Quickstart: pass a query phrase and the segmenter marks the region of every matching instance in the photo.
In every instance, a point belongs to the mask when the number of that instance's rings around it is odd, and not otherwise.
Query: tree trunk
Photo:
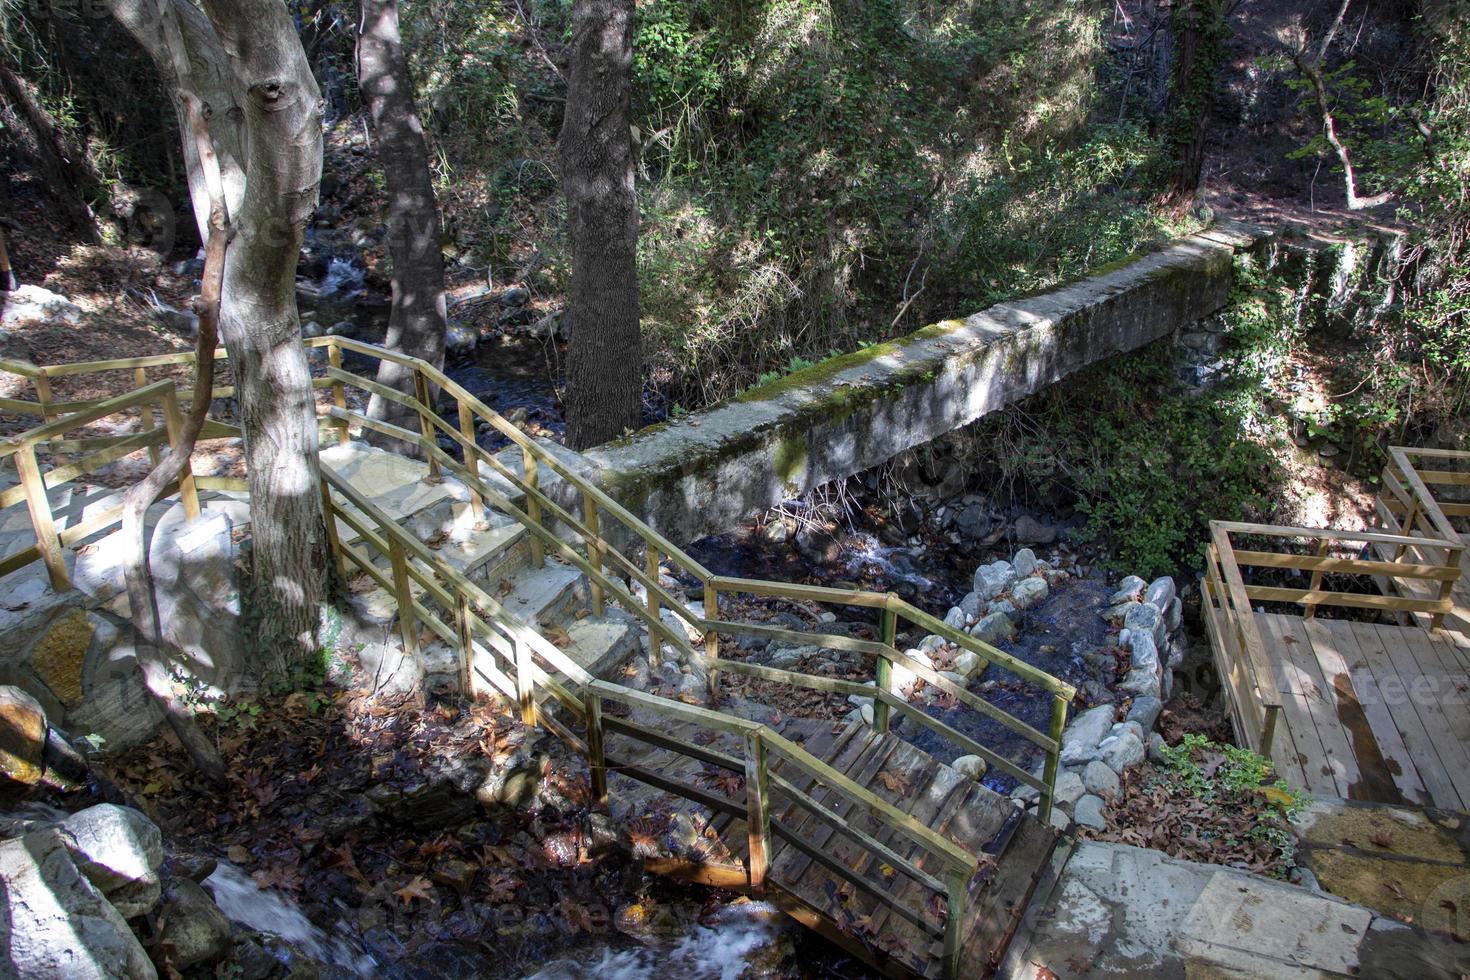
[[[279,679],[291,679],[315,651],[327,561],[325,530],[322,516],[314,393],[300,337],[294,275],[304,230],[316,205],[322,160],[320,95],[292,22],[281,0],[205,0],[204,7],[227,55],[235,90],[242,95],[244,128],[245,192],[239,208],[230,217],[237,234],[227,253],[220,326],[233,365],[244,432],[245,459],[251,496],[255,639],[268,658],[265,669]]]
[[[1225,0],[1181,0],[1173,8],[1171,32],[1175,40],[1175,59],[1169,102],[1170,149],[1172,154],[1171,193],[1176,198],[1191,198],[1199,186],[1203,167],[1209,108],[1213,95],[1226,32]]]
[[[639,426],[641,418],[642,354],[636,260],[638,224],[630,118],[633,0],[575,0],[566,113],[558,147],[567,206],[572,268],[569,304],[572,325],[567,386],[568,443],[577,450],[601,444]]]
[[[443,368],[446,318],[440,218],[430,176],[429,161],[422,128],[413,100],[413,83],[400,39],[397,0],[361,0],[361,23],[357,46],[357,67],[360,89],[378,139],[378,153],[386,178],[389,205],[388,242],[392,263],[392,308],[384,346]],[[416,414],[406,407],[373,394],[367,415],[411,430],[416,424]],[[376,381],[408,395],[414,394],[413,372],[385,360],[379,367]],[[370,433],[368,440],[422,456],[415,447]]]
[[[185,0],[106,0],[114,16],[148,54],[174,104],[180,128],[187,181],[201,243],[209,240],[212,198],[206,166],[200,158],[200,150],[190,135],[192,123],[187,99],[190,94],[201,103],[218,166],[221,193],[229,216],[238,213],[244,194],[244,113],[236,100],[228,58],[211,23],[202,11]],[[179,66],[188,66],[182,74]]]
[[[4,60],[0,60],[0,89],[32,133],[43,178],[74,229],[90,244],[99,244],[101,239],[95,215],[87,199],[100,193],[100,184],[83,151],[71,146],[57,123],[36,97],[29,86]]]

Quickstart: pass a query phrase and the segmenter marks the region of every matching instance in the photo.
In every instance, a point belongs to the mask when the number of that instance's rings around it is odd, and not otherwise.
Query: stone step
[[[459,538],[466,536],[485,519],[471,506],[469,490],[452,477],[430,483],[428,465],[354,440],[344,446],[332,446],[321,450],[321,465],[348,482],[391,519],[404,526],[422,541],[429,541],[446,534]],[[362,538],[356,531],[339,519],[337,532],[344,543],[355,544]],[[371,527],[373,522],[348,503],[343,508],[358,517]]]
[[[523,567],[511,578],[513,589],[500,600],[503,607],[520,621],[533,625],[546,625],[570,620],[578,610],[586,608],[589,596],[586,577],[576,568],[548,558],[541,569]]]

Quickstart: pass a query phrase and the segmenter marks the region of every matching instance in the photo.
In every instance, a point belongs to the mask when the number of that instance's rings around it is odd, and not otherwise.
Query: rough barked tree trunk
[[[39,164],[45,183],[76,232],[89,244],[99,244],[101,238],[96,217],[87,199],[100,194],[100,182],[82,150],[70,145],[56,121],[40,102],[29,86],[4,60],[0,60],[0,90],[17,115],[32,132]]]
[[[301,343],[294,279],[304,229],[316,205],[322,164],[320,94],[290,17],[281,0],[205,0],[204,7],[227,56],[244,123],[245,191],[239,208],[230,214],[236,234],[226,256],[220,328],[233,365],[244,434],[245,459],[251,496],[255,640],[267,654],[267,672],[289,678],[315,651],[327,561],[325,528],[322,515],[315,407],[307,361]]]
[[[639,426],[641,415],[642,353],[636,259],[638,219],[630,122],[630,96],[634,0],[575,0],[566,113],[558,148],[567,207],[572,266],[569,306],[572,327],[567,384],[568,443],[580,450],[603,443]]]
[[[235,95],[229,62],[212,24],[201,10],[185,0],[107,0],[114,17],[146,51],[175,107],[181,134],[186,176],[201,243],[209,241],[212,197],[197,144],[190,136],[192,124],[187,96],[192,95],[203,107],[211,145],[215,151],[226,210],[231,215],[238,213],[244,193],[244,114]],[[188,65],[187,93],[179,65]]]
[[[361,0],[361,21],[357,45],[357,72],[362,95],[378,139],[378,156],[384,171],[389,202],[388,241],[392,265],[392,308],[384,346],[422,359],[436,367],[443,366],[446,326],[446,314],[440,219],[432,185],[423,129],[414,104],[412,79],[400,38],[397,0]],[[367,415],[411,430],[417,426],[413,410],[373,394]],[[384,360],[379,369],[376,381],[408,395],[415,393],[412,371]],[[414,446],[372,433],[369,440],[399,451],[422,455]]]

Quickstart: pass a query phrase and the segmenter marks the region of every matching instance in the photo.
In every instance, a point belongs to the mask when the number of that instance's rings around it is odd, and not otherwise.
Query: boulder
[[[1157,673],[1160,668],[1160,660],[1157,646],[1151,634],[1144,632],[1130,633],[1129,646],[1133,668]]]
[[[1130,606],[1126,611],[1122,624],[1134,634],[1145,633],[1151,635],[1157,644],[1164,640],[1163,617],[1159,608],[1148,603],[1140,603]]]
[[[1080,775],[1073,770],[1063,770],[1058,775],[1054,785],[1053,800],[1054,804],[1064,807],[1071,807],[1085,792],[1085,785]]]
[[[1174,600],[1177,594],[1176,586],[1172,577],[1163,576],[1150,583],[1144,592],[1144,601],[1150,603],[1161,610],[1166,609]]]
[[[983,659],[973,652],[969,651],[962,651],[955,657],[955,672],[967,678],[984,669],[985,663]]]
[[[148,912],[159,900],[161,885],[158,871],[163,861],[162,837],[158,827],[137,809],[110,804],[99,804],[73,814],[57,825],[77,867],[109,900],[125,919]]]
[[[993,644],[1015,635],[1016,629],[1009,616],[1002,612],[998,612],[985,615],[970,631],[971,636],[983,642]]]
[[[4,914],[0,916],[0,946],[5,952],[6,975],[34,980],[156,980],[157,971],[122,916],[75,866],[61,833],[50,828],[0,843],[0,879],[3,883]]]
[[[1013,616],[1019,611],[1016,606],[1010,599],[1004,598],[999,598],[987,603],[983,613],[987,615],[1000,613],[1009,616]]]
[[[960,607],[956,606],[950,608],[944,617],[943,621],[945,625],[955,629],[964,629],[967,622],[966,614]]]
[[[1074,809],[1073,817],[1078,825],[1097,830],[1105,830],[1107,825],[1104,816],[1104,802],[1101,797],[1089,794],[1079,799]]]
[[[971,591],[963,597],[958,607],[966,618],[964,622],[971,622],[979,619],[982,613],[982,602],[979,593]]]
[[[1105,704],[1091,708],[1077,716],[1066,728],[1063,733],[1060,760],[1063,765],[1080,765],[1098,758],[1098,745],[1113,727],[1114,707]]]
[[[1044,525],[1029,515],[1023,515],[1015,521],[1011,528],[1012,535],[1015,542],[1028,545],[1035,544],[1043,545],[1052,544],[1057,538],[1056,528],[1048,525]]]
[[[1017,552],[1013,559],[1012,564],[1019,578],[1024,579],[1037,573],[1038,563],[1035,553],[1029,548],[1023,548]]]
[[[45,712],[36,700],[20,688],[6,685],[0,688],[0,775],[11,784],[22,787],[35,787],[44,775],[44,756],[47,737],[47,721]]]
[[[422,693],[426,671],[420,660],[408,654],[399,644],[376,642],[364,645],[358,654],[359,664],[371,684],[374,696],[393,700],[416,697]],[[458,667],[457,662],[451,668],[457,674]]]
[[[1117,590],[1109,601],[1110,606],[1128,602],[1137,601],[1143,596],[1147,588],[1147,583],[1141,577],[1129,575],[1120,582]]]
[[[230,921],[199,884],[186,877],[168,879],[159,918],[161,929],[160,940],[171,966],[179,969],[220,960],[232,946]]]
[[[1144,732],[1151,732],[1162,711],[1163,705],[1159,698],[1145,695],[1135,698],[1129,710],[1126,720],[1137,723]]]
[[[1044,578],[1038,576],[1023,579],[1015,584],[1012,588],[1011,593],[1013,603],[1019,609],[1026,609],[1040,602],[1046,598],[1049,592],[1049,586]]]
[[[961,775],[965,776],[977,781],[982,780],[988,769],[988,765],[984,759],[975,755],[966,755],[958,758],[951,764],[952,768]]]
[[[978,568],[975,574],[973,583],[974,591],[981,600],[989,600],[1007,591],[1016,580],[1015,568],[1009,563],[1002,560]]]
[[[1083,772],[1082,779],[1088,793],[1101,797],[1106,800],[1114,799],[1121,791],[1120,777],[1106,764],[1098,759],[1088,763]]]
[[[1117,687],[1118,691],[1138,697],[1161,698],[1162,688],[1158,672],[1154,670],[1134,669],[1128,672],[1124,679]]]
[[[1120,774],[1126,770],[1143,762],[1146,754],[1145,744],[1133,732],[1129,731],[1106,742],[1100,747],[1100,757],[1113,771]]]

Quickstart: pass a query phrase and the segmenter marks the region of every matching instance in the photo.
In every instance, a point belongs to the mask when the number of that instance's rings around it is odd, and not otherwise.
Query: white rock
[[[1016,553],[1012,563],[1018,577],[1023,579],[1036,573],[1038,563],[1034,551],[1029,548],[1023,548]]]
[[[1100,758],[1115,772],[1120,774],[1130,768],[1143,762],[1146,754],[1145,744],[1130,730],[1115,738],[1100,748]]]
[[[874,720],[874,711],[872,702],[861,705],[860,712],[860,716],[864,724],[871,726]]]
[[[955,672],[967,678],[983,668],[985,663],[978,655],[970,651],[961,651],[955,659]]]
[[[1014,585],[1011,592],[1012,600],[1019,609],[1026,609],[1045,599],[1049,592],[1049,587],[1045,579],[1039,576],[1022,579]]]
[[[37,831],[0,844],[0,878],[5,886],[0,893],[0,947],[6,951],[0,974],[34,980],[156,980],[156,969],[121,915],[77,868],[58,830]]]
[[[1160,660],[1157,646],[1150,633],[1143,632],[1131,633],[1128,648],[1130,649],[1133,668],[1156,672],[1160,669]]]
[[[1114,709],[1109,703],[1090,708],[1072,720],[1063,732],[1060,760],[1063,765],[1080,765],[1097,758],[1099,744],[1109,732],[1113,724]]]
[[[977,781],[982,780],[988,769],[988,765],[984,759],[975,755],[965,755],[956,759],[951,765],[954,770],[962,775]]]
[[[1176,586],[1172,577],[1164,576],[1151,582],[1144,593],[1144,600],[1162,610],[1167,608],[1173,601],[1177,594]]]
[[[1015,569],[1009,562],[997,561],[989,565],[982,566],[976,571],[974,579],[974,590],[982,600],[989,600],[1008,590],[1016,579]]]
[[[143,814],[135,809],[109,804],[99,804],[68,816],[58,827],[78,869],[103,892],[126,919],[148,911],[159,900],[161,887],[158,869],[164,860],[160,829]]]
[[[940,649],[944,646],[946,641],[943,637],[932,634],[924,637],[917,648],[927,653],[932,653]]]
[[[955,629],[963,629],[966,622],[966,615],[962,609],[957,607],[951,607],[944,617],[943,622],[948,626]]]
[[[1130,601],[1135,601],[1141,598],[1147,587],[1147,583],[1141,578],[1137,576],[1128,576],[1119,583],[1119,587],[1110,600],[1109,605],[1115,605]]]
[[[984,642],[992,644],[1015,634],[1015,626],[1005,613],[998,612],[987,615],[976,624],[970,631],[971,636]]]

